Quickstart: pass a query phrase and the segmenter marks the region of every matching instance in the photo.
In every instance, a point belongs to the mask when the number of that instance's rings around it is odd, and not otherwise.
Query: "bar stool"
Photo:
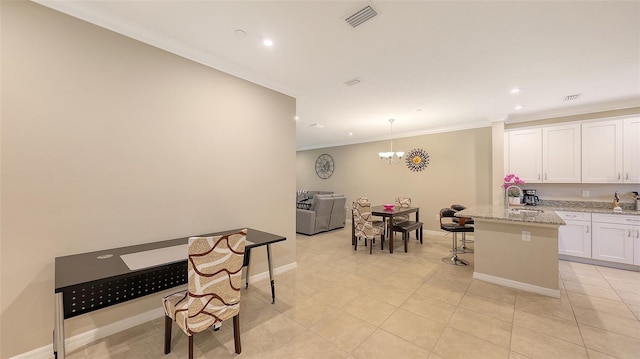
[[[439,215],[440,221],[440,225],[441,229],[451,233],[453,233],[452,246],[452,256],[442,258],[442,262],[453,265],[468,265],[468,262],[461,259],[457,256],[458,252],[457,243],[457,233],[465,233],[474,231],[474,227],[463,224],[453,222],[445,223],[442,222],[442,218],[455,218],[454,213],[455,215],[456,211],[450,208],[442,208]]]
[[[474,253],[474,250],[467,247],[466,244],[469,243],[474,243],[474,240],[467,240],[465,231],[462,233],[461,246],[457,249],[461,253]],[[457,204],[453,204],[449,207],[457,212],[466,209],[466,207],[462,205]],[[467,225],[474,225],[474,219],[466,217],[462,224]],[[452,220],[456,223],[460,223],[461,218],[455,216]]]

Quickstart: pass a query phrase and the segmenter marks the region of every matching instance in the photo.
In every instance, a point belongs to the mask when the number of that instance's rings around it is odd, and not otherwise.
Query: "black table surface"
[[[419,207],[404,207],[396,206],[391,209],[386,209],[383,205],[379,205],[371,207],[371,214],[379,216],[389,216],[393,215],[411,213],[419,211]]]
[[[65,256],[55,258],[55,293],[62,292],[68,287],[90,282],[123,276],[133,273],[142,273],[155,270],[153,267],[136,270],[130,270],[121,258],[121,255],[186,244],[189,237],[180,238],[122,247]],[[286,240],[286,237],[248,228],[247,235],[247,249]],[[243,228],[193,236],[205,236],[222,235],[237,232]],[[98,259],[98,257],[112,255],[104,259]]]

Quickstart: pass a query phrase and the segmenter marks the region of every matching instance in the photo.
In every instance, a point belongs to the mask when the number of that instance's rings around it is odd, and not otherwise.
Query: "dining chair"
[[[366,198],[360,198],[352,204],[353,231],[354,239],[353,243],[354,247],[354,251],[356,251],[359,238],[364,238],[365,247],[367,244],[367,240],[370,239],[370,254],[372,254],[372,249],[374,244],[375,236],[381,236],[381,246],[384,241],[384,221],[374,221],[372,218],[371,209],[371,205]]]
[[[402,208],[407,208],[411,207],[411,198],[407,197],[396,197],[395,200],[395,206]],[[393,216],[393,225],[395,225],[402,222],[409,221],[409,216],[408,214],[406,215]]]
[[[181,328],[188,337],[188,358],[193,359],[193,335],[210,328],[219,329],[223,321],[233,317],[233,324],[235,351],[237,355],[241,353],[239,318],[242,272],[247,230],[243,229],[237,233],[207,237],[189,237],[188,242],[188,289],[164,297],[163,304],[165,315],[165,354],[169,354],[171,350],[171,332],[173,321]]]

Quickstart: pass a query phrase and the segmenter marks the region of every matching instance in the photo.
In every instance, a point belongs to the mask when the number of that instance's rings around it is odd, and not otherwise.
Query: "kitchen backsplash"
[[[625,205],[633,206],[634,202],[631,192],[636,191],[640,191],[640,184],[591,184],[587,183],[569,184],[556,184],[535,183],[519,186],[523,189],[536,189],[536,195],[543,201],[552,201],[557,200],[562,201],[593,202],[603,203],[607,206],[611,206],[616,190],[620,197],[620,206],[624,208]],[[588,192],[588,197],[583,197],[583,191]]]
[[[567,208],[573,207],[589,209],[612,209],[612,201],[605,202],[591,201],[577,201],[555,200],[541,200],[539,205],[548,207]],[[623,210],[635,210],[635,206],[633,202],[620,202],[619,205]]]

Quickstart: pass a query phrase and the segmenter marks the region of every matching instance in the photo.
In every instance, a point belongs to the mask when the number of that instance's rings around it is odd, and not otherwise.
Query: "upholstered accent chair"
[[[162,300],[165,313],[165,355],[171,352],[171,332],[173,321],[181,328],[188,337],[189,359],[193,359],[193,335],[212,327],[217,330],[225,320],[233,318],[235,352],[240,355],[241,349],[239,319],[242,272],[247,230],[245,229],[236,233],[225,235],[206,237],[189,237],[188,242],[188,289],[167,296]]]
[[[374,242],[375,236],[381,236],[381,243],[384,243],[384,223],[381,221],[374,221],[372,218],[371,205],[366,198],[361,198],[352,203],[353,227],[353,240],[354,250],[357,250],[358,239],[364,238],[365,247],[367,244],[367,240],[370,240],[369,247],[371,255]]]

